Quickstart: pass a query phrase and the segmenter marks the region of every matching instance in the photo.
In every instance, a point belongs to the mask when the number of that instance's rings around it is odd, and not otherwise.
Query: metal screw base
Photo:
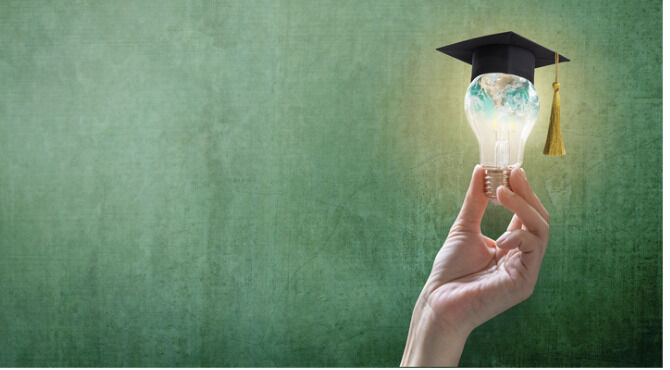
[[[485,168],[485,192],[488,197],[497,201],[496,189],[501,185],[509,188],[509,179],[510,169],[504,168]]]

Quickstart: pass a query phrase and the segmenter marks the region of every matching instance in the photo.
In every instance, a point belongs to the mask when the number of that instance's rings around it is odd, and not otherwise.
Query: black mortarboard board
[[[555,63],[555,52],[544,47],[513,32],[506,32],[470,39],[436,49],[441,52],[472,65],[471,80],[482,74],[497,72],[512,74],[523,77],[534,83],[534,69]],[[558,62],[569,62],[567,58],[559,55]]]

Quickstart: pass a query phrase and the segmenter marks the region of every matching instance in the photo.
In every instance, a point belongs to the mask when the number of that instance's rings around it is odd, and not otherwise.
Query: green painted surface
[[[512,30],[560,51],[573,60],[560,69],[563,129],[568,155],[560,159],[541,156],[551,102],[553,67],[537,70],[535,82],[541,101],[540,118],[527,144],[524,168],[551,215],[552,237],[534,297],[474,331],[464,349],[463,366],[645,366],[661,364],[661,1],[505,1],[421,2],[201,1],[37,2],[22,0],[0,3],[0,366],[351,366],[396,366],[401,358],[413,304],[462,201],[478,152],[463,112],[463,98],[469,79],[469,66],[437,53],[434,48],[474,36]],[[490,207],[483,224],[484,232],[497,238],[511,216],[506,210]]]

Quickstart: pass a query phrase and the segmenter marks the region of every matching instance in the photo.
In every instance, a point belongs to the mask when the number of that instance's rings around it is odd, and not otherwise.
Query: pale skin
[[[529,298],[533,292],[549,237],[549,215],[529,184],[523,169],[514,169],[510,175],[510,189],[500,186],[496,192],[500,204],[515,213],[506,232],[495,241],[481,234],[480,224],[488,202],[484,189],[484,169],[480,166],[476,166],[461,210],[452,227],[444,244],[437,254],[431,272],[414,308],[401,366],[457,366],[467,337],[478,326],[511,307]]]

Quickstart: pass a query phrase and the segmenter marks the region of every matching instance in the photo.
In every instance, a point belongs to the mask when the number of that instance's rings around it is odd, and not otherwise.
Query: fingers
[[[544,243],[538,237],[525,230],[516,230],[503,234],[496,242],[497,246],[506,250],[517,248],[525,253],[530,253],[542,247]]]
[[[476,232],[480,232],[480,224],[488,202],[488,198],[484,191],[484,168],[477,164],[474,169],[470,185],[468,190],[461,210],[451,230],[458,229],[459,231]]]
[[[500,186],[497,190],[497,197],[501,204],[515,213],[528,230],[543,240],[547,240],[549,233],[549,227],[547,222],[537,210],[532,206],[522,197],[504,186]]]
[[[533,285],[539,271],[546,245],[546,242],[535,235],[525,230],[518,229],[511,232],[507,232],[500,237],[496,242],[502,255],[516,248],[521,252],[517,261],[521,264],[515,264],[515,260],[509,262],[518,269],[522,269],[516,271],[526,271],[532,274],[524,277],[532,279],[531,287]]]
[[[507,231],[510,232],[519,229],[521,229],[523,225],[519,217],[515,214],[510,222],[509,227],[508,225]]]
[[[532,189],[527,179],[525,172],[522,168],[515,168],[510,175],[510,186],[513,191],[522,197],[541,214],[544,219],[549,223],[549,217],[548,213]],[[523,225],[520,219],[517,215],[514,215],[506,231],[511,231],[521,229]]]
[[[549,215],[545,208],[537,196],[533,191],[527,179],[525,171],[521,168],[515,168],[510,175],[510,181],[511,189],[525,199],[530,205],[534,207],[547,222],[549,222]]]

